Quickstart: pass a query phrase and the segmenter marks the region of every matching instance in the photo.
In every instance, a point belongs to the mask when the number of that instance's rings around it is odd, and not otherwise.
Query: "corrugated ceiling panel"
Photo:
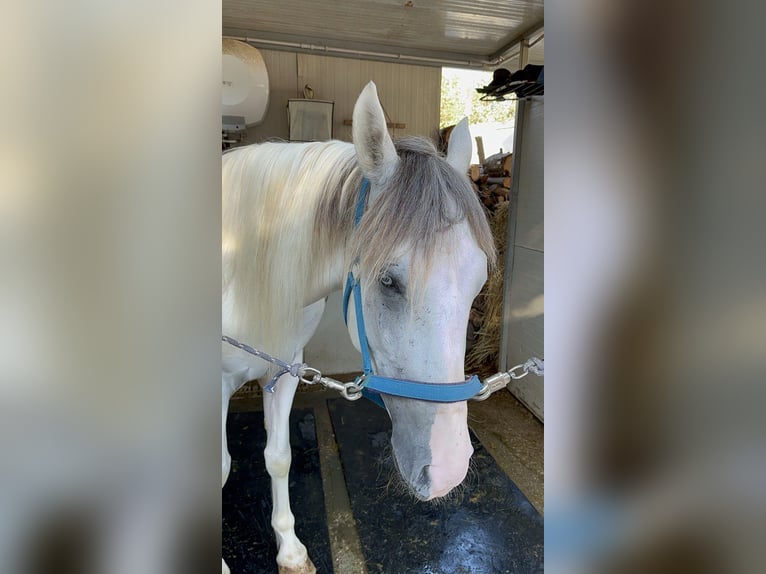
[[[266,37],[283,37],[300,38],[308,42],[325,42],[336,47],[383,46],[393,51],[448,53],[486,57],[493,54],[532,28],[541,25],[544,19],[544,0],[397,0],[393,1],[369,0],[322,2],[311,0],[223,0],[222,23],[225,33],[246,32],[250,35],[262,34]]]

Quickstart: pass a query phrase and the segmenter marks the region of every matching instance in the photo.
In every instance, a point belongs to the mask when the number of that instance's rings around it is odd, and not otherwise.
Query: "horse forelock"
[[[435,250],[444,243],[455,239],[450,232],[457,223],[466,222],[479,248],[485,253],[490,268],[494,266],[496,257],[494,242],[484,210],[469,182],[468,178],[457,173],[438,152],[431,141],[420,137],[405,137],[394,142],[399,158],[398,168],[393,172],[372,204],[368,206],[360,223],[348,244],[347,261],[358,261],[364,280],[368,283],[375,280],[406,248],[411,250],[410,283],[416,293],[428,276]]]

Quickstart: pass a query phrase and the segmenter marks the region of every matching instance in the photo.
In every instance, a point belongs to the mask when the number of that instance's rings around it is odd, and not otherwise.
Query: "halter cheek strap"
[[[343,299],[343,312],[344,320],[347,324],[348,307],[353,294],[356,320],[363,365],[363,373],[358,382],[364,386],[363,395],[380,406],[384,407],[380,394],[385,394],[434,402],[456,402],[466,400],[478,394],[482,387],[482,383],[475,375],[465,381],[453,383],[433,383],[390,378],[374,374],[366,333],[363,312],[360,282],[351,269],[347,276]],[[359,193],[356,209],[354,227],[358,226],[361,220],[370,186],[369,180],[364,177]]]

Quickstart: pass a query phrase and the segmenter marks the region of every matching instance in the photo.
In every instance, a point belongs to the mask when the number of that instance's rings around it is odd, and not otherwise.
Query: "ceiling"
[[[528,39],[538,53],[532,59],[541,60],[544,0],[246,0],[222,0],[223,35],[245,39],[254,45],[266,48],[311,52],[322,52],[333,55],[436,65],[451,65],[469,67],[493,67],[518,55],[521,40]]]

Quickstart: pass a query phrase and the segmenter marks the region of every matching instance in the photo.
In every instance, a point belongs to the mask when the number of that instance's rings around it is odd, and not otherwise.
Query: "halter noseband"
[[[384,406],[380,393],[433,402],[454,402],[463,401],[475,396],[482,388],[482,384],[476,374],[463,382],[449,383],[432,383],[391,378],[374,374],[367,340],[363,314],[360,281],[353,275],[353,270],[349,270],[345,287],[343,301],[343,316],[346,323],[349,302],[353,293],[356,320],[363,365],[363,373],[357,381],[363,388],[363,395],[383,408]],[[354,228],[358,226],[363,214],[370,183],[367,178],[363,178],[357,201]]]

